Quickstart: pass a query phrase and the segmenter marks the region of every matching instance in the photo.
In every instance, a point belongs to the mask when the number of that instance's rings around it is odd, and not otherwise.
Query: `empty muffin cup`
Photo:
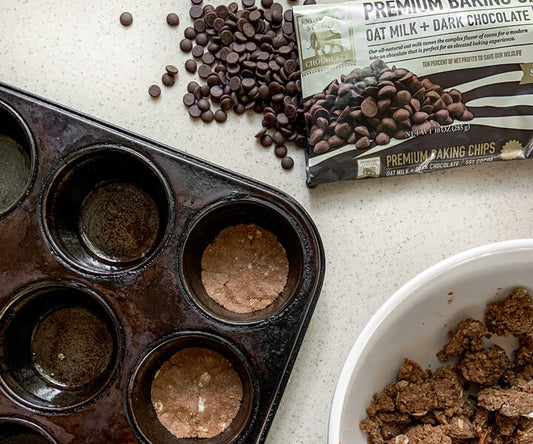
[[[245,198],[237,200],[221,202],[208,209],[197,217],[184,237],[182,250],[178,260],[178,272],[186,291],[203,311],[220,320],[239,324],[259,322],[280,312],[292,299],[299,289],[303,272],[304,256],[302,242],[295,222],[280,209],[268,202],[255,198]],[[237,288],[241,287],[240,306],[222,301],[214,295],[220,287],[221,292],[229,291],[230,287]],[[271,302],[265,298],[255,308],[256,300],[250,295],[250,310],[243,310],[247,302],[241,298],[258,291],[273,292]],[[228,270],[239,266],[244,271],[237,276],[226,276],[226,272],[219,273],[225,266]],[[220,257],[221,264],[212,264],[215,257]],[[216,278],[218,273],[220,283],[209,281],[212,277]],[[240,235],[243,247],[238,247]],[[279,290],[279,295],[274,294]]]
[[[131,149],[113,146],[96,146],[79,152],[67,160],[53,177],[43,200],[43,226],[48,238],[68,262],[86,271],[107,274],[128,270],[142,266],[154,257],[170,230],[171,192],[164,178],[150,161]]]
[[[57,441],[42,427],[26,419],[17,417],[0,417],[0,444],[57,444]]]
[[[12,108],[0,102],[0,217],[9,212],[20,202],[29,189],[31,184],[36,163],[36,157],[34,144],[28,128],[23,121]]]
[[[155,342],[140,359],[132,373],[128,387],[127,402],[130,422],[139,441],[147,443],[176,444],[229,444],[245,438],[252,425],[254,416],[255,392],[250,367],[242,353],[226,340],[212,334],[200,332],[180,332]]]
[[[95,292],[75,282],[47,281],[33,284],[18,291],[0,313],[0,354],[3,358],[0,364],[0,383],[8,394],[15,400],[30,408],[53,412],[74,411],[97,399],[108,388],[120,368],[123,351],[123,335],[119,320],[109,305]]]

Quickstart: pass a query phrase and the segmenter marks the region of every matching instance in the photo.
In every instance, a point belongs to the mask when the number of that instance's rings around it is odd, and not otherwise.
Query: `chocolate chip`
[[[195,58],[201,58],[204,53],[204,49],[202,46],[198,45],[197,45],[193,47],[191,53]]]
[[[204,123],[209,123],[213,121],[214,119],[214,114],[211,110],[207,110],[207,111],[202,112],[201,117],[202,121],[206,122]]]
[[[205,47],[209,42],[209,38],[205,32],[199,32],[196,37],[195,42],[199,45],[203,47]]]
[[[194,118],[197,118],[201,116],[202,112],[198,106],[199,105],[193,104],[194,105],[190,106],[189,111],[190,116]]]
[[[226,62],[229,64],[233,65],[239,62],[239,54],[235,52],[230,52],[226,57]]]
[[[197,5],[194,5],[190,8],[189,13],[191,18],[195,19],[200,18],[203,14],[203,9],[201,6]]]
[[[211,70],[210,66],[205,64],[201,64],[198,68],[198,74],[201,78],[206,79],[212,71]]]
[[[202,60],[204,64],[208,65],[212,65],[215,61],[215,57],[212,53],[208,52],[205,52],[202,56]]]
[[[166,18],[167,24],[171,26],[178,26],[179,24],[179,17],[177,14],[173,13],[169,13]]]
[[[293,168],[294,164],[294,160],[290,156],[286,156],[282,158],[281,163],[282,168],[288,170]]]
[[[281,158],[285,157],[286,156],[288,151],[286,146],[284,145],[277,145],[275,148],[274,153],[276,157]]]
[[[200,19],[195,20],[193,26],[196,32],[198,33],[202,33],[206,31],[206,24],[204,20],[200,18]]]
[[[162,79],[162,83],[166,86],[173,86],[175,83],[175,77],[167,72],[163,74]]]
[[[227,6],[223,5],[220,5],[215,8],[215,12],[217,16],[223,19],[225,19],[228,15],[228,11]]]
[[[157,85],[154,84],[149,87],[149,94],[152,98],[156,98],[160,96],[161,92],[161,88]]]
[[[207,99],[203,98],[199,100],[198,99],[197,105],[200,109],[202,111],[206,111],[210,109],[210,103]]]
[[[255,4],[255,0],[241,0],[242,5],[246,8],[250,8],[254,6]]]
[[[190,106],[194,104],[196,100],[193,93],[186,93],[183,97],[183,101],[186,106]]]
[[[187,87],[187,91],[190,93],[194,93],[194,91],[200,86],[196,81],[192,81],[188,83]]]
[[[269,147],[273,144],[273,140],[271,136],[268,134],[264,134],[260,139],[260,141],[261,145],[265,147]]]
[[[185,63],[185,68],[187,71],[191,73],[195,73],[197,68],[197,64],[195,60],[191,59],[188,59]]]
[[[220,123],[225,122],[227,119],[227,114],[223,109],[219,109],[215,112],[214,116],[215,120]]]
[[[272,6],[273,2],[273,0],[261,0],[261,6],[264,8],[270,8]]]
[[[119,19],[121,24],[126,27],[130,26],[132,24],[133,20],[132,14],[128,12],[124,12],[120,15]]]
[[[176,66],[172,65],[168,64],[170,65],[166,65],[165,69],[167,73],[168,73],[174,76],[178,74],[178,69]]]
[[[196,34],[197,34],[194,28],[192,27],[187,27],[184,31],[184,37],[190,40],[194,40],[196,38]]]

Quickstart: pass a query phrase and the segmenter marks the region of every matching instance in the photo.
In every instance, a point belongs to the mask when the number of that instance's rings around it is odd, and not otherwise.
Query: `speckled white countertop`
[[[261,127],[261,115],[231,115],[225,125],[190,120],[182,101],[187,83],[194,78],[183,69],[184,55],[178,47],[184,28],[190,25],[188,14],[189,1],[93,0],[0,0],[0,81],[49,99],[269,184],[290,194],[303,205],[318,226],[325,248],[327,267],[323,289],[267,440],[268,444],[317,444],[326,442],[329,410],[337,378],[347,354],[361,329],[382,303],[410,278],[444,258],[469,248],[497,241],[533,236],[533,161],[503,162],[407,177],[330,184],[309,190],[305,184],[304,152],[298,149],[289,149],[296,163],[292,171],[282,170],[271,149],[262,148],[253,136]],[[166,64],[175,64],[180,70],[178,81],[172,88],[164,87],[159,101],[150,99],[146,90],[151,83],[159,83]],[[118,20],[122,11],[132,12],[135,21],[130,28],[121,27]],[[182,22],[176,29],[166,26],[165,18],[169,12],[177,12]],[[204,3],[221,4],[220,0],[204,0]]]

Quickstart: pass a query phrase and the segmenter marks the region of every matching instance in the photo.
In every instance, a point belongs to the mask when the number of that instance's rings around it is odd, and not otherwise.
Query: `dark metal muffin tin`
[[[289,196],[268,186],[0,83],[0,134],[13,138],[24,148],[29,164],[26,186],[17,191],[21,199],[0,210],[0,441],[111,443],[147,442],[160,443],[264,443],[316,303],[324,276],[324,253],[319,234],[306,212]],[[150,383],[160,365],[174,353],[187,346],[209,347],[227,357],[241,377],[244,393],[241,409],[232,424],[214,439],[175,439],[158,421],[150,402]],[[255,223],[274,233],[287,251],[290,272],[285,290],[268,308],[249,314],[229,312],[208,297],[201,283],[201,255],[206,247],[223,228],[241,223]]]

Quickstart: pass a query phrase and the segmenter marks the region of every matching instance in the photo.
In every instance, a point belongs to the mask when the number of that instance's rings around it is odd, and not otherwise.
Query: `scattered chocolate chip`
[[[175,77],[167,72],[163,74],[162,79],[162,83],[166,86],[173,86],[175,83]]]
[[[160,96],[161,92],[161,88],[157,85],[154,84],[149,87],[149,94],[152,98],[156,98]]]
[[[178,74],[178,69],[176,66],[172,65],[168,64],[170,65],[166,65],[165,69],[167,73],[168,73],[174,76]]]
[[[276,157],[281,158],[285,157],[286,156],[288,151],[286,146],[284,145],[277,145],[275,148],[274,152]]]
[[[281,159],[281,164],[282,168],[288,170],[288,169],[292,169],[294,165],[294,161],[291,156],[286,156]]]
[[[120,22],[123,26],[127,27],[131,25],[133,21],[133,18],[130,12],[124,12],[120,15],[120,19],[119,17]]]
[[[166,18],[167,24],[170,26],[178,26],[179,24],[179,17],[177,14],[173,13],[169,13]]]

